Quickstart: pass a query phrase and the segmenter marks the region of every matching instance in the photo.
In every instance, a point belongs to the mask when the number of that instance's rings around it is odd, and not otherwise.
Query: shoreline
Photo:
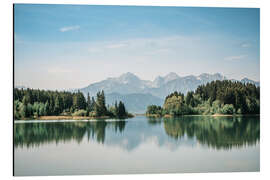
[[[215,117],[226,116],[230,117],[239,116],[260,116],[260,114],[227,114],[229,115],[225,114],[216,114],[212,115],[209,115]]]
[[[188,115],[174,116],[167,114],[163,116],[158,115],[154,114],[150,114],[152,115],[145,115],[146,117],[153,118],[170,118],[174,117],[189,116],[204,116],[219,117],[235,117],[250,116],[260,116],[260,114],[220,114],[204,115],[193,114]]]
[[[38,120],[36,121],[41,120],[98,120],[115,119],[121,119],[119,118],[112,117],[106,116],[95,117],[85,116],[39,116],[41,117],[36,117],[20,119],[14,119],[14,121],[27,120]],[[132,117],[123,117],[125,118],[120,118],[123,119],[127,119]]]
[[[39,116],[41,117],[36,117],[21,119],[14,119],[14,121],[27,120],[100,120],[115,119],[119,119],[119,118],[112,117],[106,116],[95,117],[85,116]],[[233,114],[229,115],[225,114],[215,114],[211,115],[181,115],[184,116],[202,116],[221,117],[233,117],[250,116],[260,116],[260,114]],[[120,119],[126,119],[132,118],[138,116],[145,116],[151,118],[171,118],[175,117],[171,115],[166,115],[162,116],[153,114],[149,115],[143,114],[139,114],[141,115],[135,115],[132,117],[125,117]],[[182,117],[180,116],[174,116],[177,117]]]

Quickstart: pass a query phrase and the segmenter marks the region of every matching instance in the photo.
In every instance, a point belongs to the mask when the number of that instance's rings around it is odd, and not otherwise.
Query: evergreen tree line
[[[86,99],[80,91],[76,92],[56,91],[44,90],[26,89],[22,89],[14,88],[14,113],[15,119],[34,118],[32,117],[47,116],[69,115],[78,116],[85,116],[96,117],[107,116],[112,117],[123,118],[127,117],[131,115],[126,111],[125,106],[121,100],[118,104],[116,101],[114,106],[106,106],[105,96],[104,91],[97,92],[96,98],[90,97],[89,92]]]
[[[257,87],[253,84],[247,83],[235,82],[228,80],[221,81],[217,80],[218,81],[213,81],[204,85],[199,85],[195,92],[191,91],[185,95],[180,92],[175,92],[168,95],[165,99],[163,107],[154,105],[148,106],[146,113],[147,115],[162,116],[167,114],[175,116],[179,115],[192,114],[206,114],[204,115],[213,114],[260,114],[260,87]]]

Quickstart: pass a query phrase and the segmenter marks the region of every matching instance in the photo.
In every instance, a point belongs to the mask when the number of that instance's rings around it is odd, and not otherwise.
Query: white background
[[[2,0],[0,6],[0,59],[0,112],[0,145],[0,179],[74,179],[95,179],[99,180],[108,179],[116,180],[137,179],[180,179],[209,179],[207,180],[215,179],[243,179],[247,180],[260,179],[270,179],[270,116],[268,111],[270,111],[269,99],[270,89],[269,81],[270,75],[270,58],[269,54],[270,50],[269,41],[270,25],[270,5],[269,0],[12,0]],[[12,131],[12,101],[13,59],[12,51],[13,30],[13,3],[43,3],[66,4],[88,4],[127,5],[146,5],[169,6],[184,6],[217,7],[256,7],[261,9],[261,31],[260,35],[261,39],[260,74],[261,93],[261,136],[260,140],[261,158],[261,172],[252,173],[206,173],[184,174],[165,174],[131,175],[114,175],[92,176],[65,176],[43,177],[18,177],[14,178],[12,175],[13,156]],[[203,167],[204,162],[202,162]]]

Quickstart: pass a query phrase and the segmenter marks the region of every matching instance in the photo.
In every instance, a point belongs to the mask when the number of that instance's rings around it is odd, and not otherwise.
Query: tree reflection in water
[[[154,139],[151,137],[155,137],[159,140],[160,144],[167,144],[166,141],[171,142],[178,146],[185,142],[185,137],[200,144],[216,149],[230,149],[234,147],[252,146],[259,142],[260,138],[260,122],[259,117],[254,116],[252,117],[222,117],[200,116],[182,116],[184,117],[172,118],[150,118],[142,117],[136,121],[136,117],[131,120],[127,130],[126,126],[129,121],[116,121],[108,122],[104,121],[88,122],[80,122],[28,123],[15,123],[14,130],[14,144],[15,148],[20,147],[26,147],[28,148],[51,143],[64,143],[74,141],[80,144],[85,136],[88,141],[95,141],[99,143],[105,143],[106,132],[110,134],[107,139],[107,144],[122,144],[124,140],[128,143],[126,148],[131,147],[135,148],[148,139]],[[166,136],[172,137],[169,140]],[[120,133],[120,136],[116,135]]]
[[[106,128],[113,128],[116,133],[121,133],[124,129],[127,121],[118,121],[112,122],[100,121],[95,122],[57,122],[52,123],[48,122],[44,123],[15,123],[14,130],[14,144],[15,148],[18,147],[22,147],[27,146],[25,147],[39,146],[46,143],[50,143],[54,142],[57,144],[60,142],[67,142],[75,140],[78,143],[80,143],[85,135],[87,135],[88,140],[93,139],[100,143],[104,143],[105,140]]]
[[[230,149],[233,147],[241,147],[247,145],[253,145],[259,142],[260,138],[260,122],[259,117],[222,117],[200,116],[184,116],[184,117],[164,119],[164,127],[167,134],[171,137],[178,139],[184,138],[185,134],[189,138],[195,138],[201,144],[206,145],[209,147],[219,149]]]

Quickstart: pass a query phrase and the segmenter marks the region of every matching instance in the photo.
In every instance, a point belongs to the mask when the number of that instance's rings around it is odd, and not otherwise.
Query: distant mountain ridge
[[[191,75],[182,77],[172,72],[167,75],[163,77],[159,76],[154,79],[154,81],[146,80],[141,80],[139,77],[129,72],[118,77],[112,78],[108,78],[102,81],[88,85],[89,86],[79,89],[79,90],[85,94],[89,93],[93,95],[99,91],[104,90],[106,94],[115,93],[124,94],[126,95],[135,93],[150,94],[157,97],[162,98],[175,91],[179,91],[185,94],[189,91],[193,91],[200,85],[205,84],[212,81],[219,80],[226,80],[227,78],[219,73],[211,74],[204,73],[198,76]],[[245,78],[239,81],[245,83],[252,83],[259,87],[259,82],[254,81],[247,78]]]
[[[158,105],[162,105],[165,97],[169,94],[175,91],[179,91],[185,94],[189,91],[194,91],[200,85],[205,84],[212,81],[219,80],[226,80],[227,78],[219,73],[211,74],[204,73],[198,76],[191,75],[182,77],[175,73],[171,72],[165,76],[160,76],[156,77],[153,81],[146,80],[142,80],[134,74],[127,72],[118,77],[108,78],[102,81],[88,85],[89,86],[79,89],[73,91],[81,90],[86,96],[89,92],[90,96],[94,96],[99,91],[104,90],[106,97],[106,104],[112,105],[116,101],[123,101],[129,111],[133,113],[142,113],[146,111],[147,106],[153,104]],[[254,81],[247,78],[245,78],[239,81],[245,83],[252,83],[259,87],[259,82]]]
[[[21,89],[27,89],[28,87],[21,85],[17,85],[13,87],[16,87],[14,88]]]
[[[136,93],[124,95],[117,93],[113,93],[109,94],[106,94],[106,104],[113,105],[114,105],[117,100],[117,102],[122,101],[125,105],[126,109],[130,112],[135,113],[145,113],[146,109],[148,105],[157,105],[162,106],[164,101],[163,99],[156,97],[150,94]]]

